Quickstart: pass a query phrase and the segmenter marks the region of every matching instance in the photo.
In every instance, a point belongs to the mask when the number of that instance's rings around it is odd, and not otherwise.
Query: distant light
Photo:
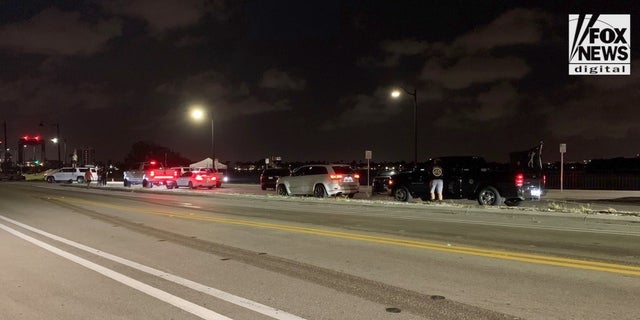
[[[58,138],[53,138],[50,140],[54,143],[58,143]]]
[[[393,90],[391,93],[391,97],[394,98],[398,98],[401,94],[402,93],[398,90]]]

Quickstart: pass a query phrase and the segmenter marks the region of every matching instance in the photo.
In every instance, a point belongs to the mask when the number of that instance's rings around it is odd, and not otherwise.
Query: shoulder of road
[[[467,212],[471,210],[503,214],[524,214],[592,218],[612,220],[624,220],[640,222],[640,191],[596,190],[565,190],[549,189],[541,201],[525,201],[521,207],[514,207],[501,206],[497,207],[480,206],[469,200],[447,200],[435,203],[416,200],[412,203],[406,203],[394,201],[389,197],[384,195],[371,196],[367,187],[363,187],[357,197],[353,199],[341,198],[331,199],[319,199],[311,197],[281,197],[272,192],[261,191],[258,184],[242,184],[226,183],[221,189],[207,190],[199,190],[179,189],[180,194],[193,196],[216,197],[244,197],[266,199],[278,199],[286,201],[298,201],[327,203],[327,200],[334,204],[345,203],[353,205],[367,205],[403,208],[427,207],[441,211],[456,212],[462,210]],[[166,190],[161,187],[148,189],[140,187],[123,187],[121,183],[109,182],[106,187],[95,186],[88,190],[103,190],[167,194],[178,190]],[[80,185],[74,184],[58,184],[59,186],[77,188],[81,190],[87,190],[84,184]]]

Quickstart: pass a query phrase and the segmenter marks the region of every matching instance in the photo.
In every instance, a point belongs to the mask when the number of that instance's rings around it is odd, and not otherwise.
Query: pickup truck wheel
[[[395,200],[404,202],[408,202],[412,201],[412,197],[410,192],[409,191],[406,187],[398,187],[393,191],[393,195]]]
[[[478,203],[481,205],[499,205],[502,203],[502,199],[499,193],[495,188],[491,187],[483,187],[478,194]]]
[[[188,183],[188,187],[191,189],[196,189],[196,188],[191,181]]]
[[[219,182],[217,183],[216,184],[216,188],[221,188],[221,184],[223,183]]]
[[[147,180],[143,180],[142,186],[145,188],[152,188],[152,183]]]
[[[285,185],[281,184],[277,186],[276,189],[277,194],[281,196],[288,196],[288,193],[286,188]]]
[[[128,179],[124,179],[123,183],[124,187],[130,187],[131,185],[130,181]]]
[[[510,206],[519,206],[521,204],[522,200],[517,198],[513,199],[506,199],[504,202],[505,205]]]
[[[77,183],[81,183],[80,184],[85,182],[85,181],[84,177],[77,177]]]
[[[323,198],[327,197],[328,195],[324,186],[320,184],[319,184],[315,186],[313,192],[314,197]]]
[[[55,180],[53,176],[49,176],[48,178],[47,176],[47,181],[48,183],[52,183],[56,181]]]

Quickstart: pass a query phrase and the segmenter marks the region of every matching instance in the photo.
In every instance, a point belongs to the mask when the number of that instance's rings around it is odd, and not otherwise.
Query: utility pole
[[[6,119],[3,123],[4,131],[4,142],[3,149],[1,155],[3,160],[3,164],[5,164],[7,160],[7,128]]]

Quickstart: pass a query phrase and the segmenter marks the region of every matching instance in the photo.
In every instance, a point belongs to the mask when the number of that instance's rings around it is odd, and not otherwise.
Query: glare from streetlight
[[[56,144],[58,143],[58,138],[52,138],[51,141]]]
[[[191,111],[191,117],[196,120],[200,120],[204,119],[205,115],[204,112],[201,107],[197,106],[198,107],[193,107]]]
[[[401,93],[399,90],[393,90],[391,93],[391,97],[393,98],[397,98],[400,97]]]

